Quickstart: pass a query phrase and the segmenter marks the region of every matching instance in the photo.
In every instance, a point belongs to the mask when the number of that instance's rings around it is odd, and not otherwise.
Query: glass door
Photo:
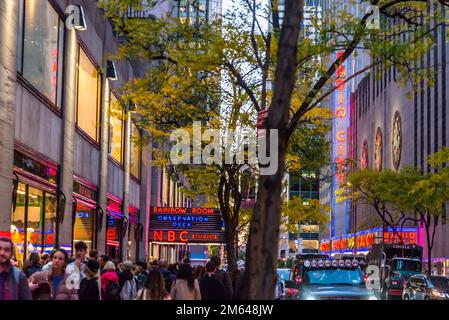
[[[83,204],[77,203],[75,208],[76,212],[74,224],[73,237],[73,244],[77,242],[77,241],[81,241],[85,242],[88,248],[87,251],[88,252],[93,248],[94,226],[95,209]],[[73,247],[73,252],[75,252],[74,249]]]

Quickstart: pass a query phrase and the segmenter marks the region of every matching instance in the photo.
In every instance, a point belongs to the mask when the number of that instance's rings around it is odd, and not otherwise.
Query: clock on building
[[[375,141],[374,163],[376,171],[377,170],[382,170],[382,160],[383,154],[382,135],[382,131],[380,127],[377,128],[377,129]]]
[[[394,117],[392,135],[392,150],[393,164],[395,169],[398,170],[399,168],[400,163],[401,159],[402,139],[402,129],[400,113],[397,110]]]

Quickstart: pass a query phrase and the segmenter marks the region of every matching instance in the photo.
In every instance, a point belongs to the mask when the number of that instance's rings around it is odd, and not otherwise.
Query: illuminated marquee
[[[331,253],[346,251],[356,251],[360,250],[363,251],[370,250],[375,243],[382,243],[382,239],[385,244],[399,244],[400,242],[398,234],[401,236],[403,244],[408,245],[419,245],[418,236],[418,232],[416,228],[404,228],[404,230],[393,233],[391,229],[387,231],[383,231],[382,228],[375,228],[373,229],[361,231],[356,234],[347,234],[340,237],[334,237],[330,240],[322,240],[320,244],[320,252],[333,252]]]
[[[212,208],[203,208],[195,207],[197,208],[176,207],[152,207],[151,209],[151,213],[154,214],[199,214],[208,215],[219,214],[219,210]]]
[[[218,210],[210,208],[189,208],[153,207],[151,212],[149,228],[152,229],[162,230],[181,229],[186,229],[198,231],[217,231],[221,230],[222,222],[221,214]]]
[[[401,242],[399,236],[401,237],[403,243],[408,244],[417,244],[417,235],[416,231],[397,232],[397,234],[392,232],[393,231],[389,231],[387,232],[383,232],[384,242],[384,243],[388,244],[395,243],[399,243]]]
[[[224,243],[224,234],[222,230],[222,218],[219,210],[212,208],[195,208],[173,207],[152,207],[151,212],[149,226],[149,237],[150,241],[163,242],[190,243]]]
[[[323,252],[330,252],[330,246],[331,242],[328,240],[323,240],[320,244],[320,251]]]
[[[176,230],[150,230],[150,241],[161,242],[184,243],[224,243],[224,232],[220,231],[214,232],[202,232],[183,230],[182,231]]]

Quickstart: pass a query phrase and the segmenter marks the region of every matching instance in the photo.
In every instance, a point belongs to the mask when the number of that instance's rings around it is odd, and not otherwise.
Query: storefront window
[[[34,187],[19,183],[17,192],[16,207],[12,215],[11,233],[15,248],[15,256],[20,263],[24,261],[29,256],[31,252],[36,252],[41,253],[45,252],[49,253],[53,248],[54,244],[56,220],[57,204],[56,196],[50,193],[44,192]]]
[[[24,231],[26,227],[25,220],[26,187],[23,183],[19,183],[17,192],[16,205],[15,211],[12,214],[11,236],[14,243],[15,256],[18,261],[22,262],[24,261],[25,247],[24,249],[25,239],[25,233]]]
[[[43,220],[42,218],[43,192],[39,190],[29,186],[28,197],[28,202],[27,225],[27,258],[31,252],[42,252],[42,224]]]
[[[137,127],[133,122],[132,125],[132,143],[133,147],[131,151],[130,170],[131,174],[135,177],[140,179],[140,133]]]
[[[117,98],[111,93],[110,113],[109,122],[109,154],[116,160],[120,163],[122,163],[123,151],[123,120],[124,116],[123,113],[123,109]]]
[[[118,218],[108,214],[107,242],[107,246],[108,250],[107,254],[112,258],[119,258],[120,256],[120,251],[119,253],[120,245],[120,236],[121,232],[120,231],[121,223],[122,219],[118,219]]]
[[[89,59],[87,55],[81,47],[79,51],[78,74],[78,83],[77,106],[77,126],[80,128],[92,138],[97,141],[99,137],[99,115],[101,96],[101,78],[99,73],[95,66]]]
[[[74,234],[73,244],[79,241],[85,242],[87,246],[89,251],[93,248],[93,236],[94,228],[93,230],[94,222],[94,216],[95,212],[94,208],[81,204],[77,203],[75,208],[76,212],[75,219],[73,235]]]
[[[57,197],[51,194],[47,193],[45,195],[45,215],[44,219],[45,223],[44,228],[45,235],[44,242],[44,252],[50,254],[54,247],[54,243],[56,231],[56,225],[57,203]]]
[[[61,105],[61,87],[64,40],[64,24],[55,10],[47,0],[24,0],[21,4],[21,9],[23,22],[20,26],[19,34],[21,37],[19,40],[19,47],[18,68],[23,77],[54,104]]]

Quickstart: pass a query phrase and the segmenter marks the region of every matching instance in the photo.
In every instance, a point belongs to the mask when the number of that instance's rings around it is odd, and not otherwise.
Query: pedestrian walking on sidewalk
[[[225,288],[223,284],[215,278],[215,274],[217,267],[213,262],[209,261],[205,267],[206,275],[201,279],[199,284],[200,286],[202,300],[225,300],[226,298]]]
[[[136,300],[171,300],[170,296],[166,290],[165,282],[162,273],[158,270],[150,270],[143,287],[137,294]]]
[[[172,285],[170,296],[175,300],[201,300],[201,294],[198,281],[194,278],[193,271],[192,267],[187,264],[180,264],[178,273],[176,279]]]
[[[103,273],[101,276],[101,300],[118,300],[120,291],[119,288],[119,280],[114,263],[111,261],[107,261],[104,266]]]
[[[11,260],[13,255],[14,249],[13,243],[11,239],[6,237],[0,237],[0,301],[5,300],[31,300],[32,297],[27,278],[27,276],[16,267],[11,264]]]
[[[54,249],[50,256],[51,262],[51,269],[34,273],[29,279],[30,287],[33,293],[33,299],[38,300],[78,300],[76,285],[71,278],[70,274],[65,271],[68,259],[68,253],[63,249]]]

